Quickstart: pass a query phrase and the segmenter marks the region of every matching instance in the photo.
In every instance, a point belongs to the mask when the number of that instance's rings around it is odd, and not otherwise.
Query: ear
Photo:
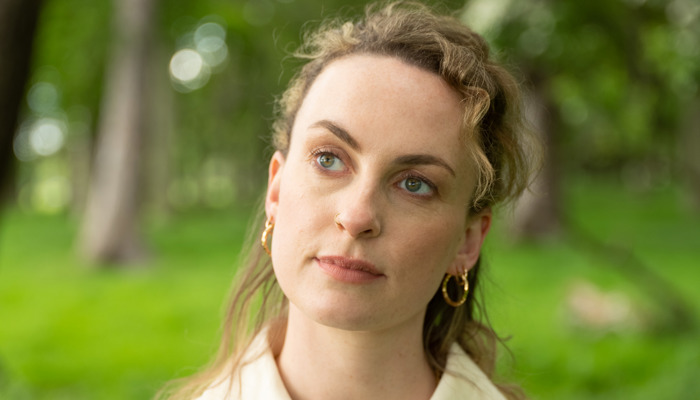
[[[470,218],[467,224],[464,240],[453,262],[448,269],[447,273],[455,276],[464,274],[475,265],[479,257],[483,242],[491,226],[492,214],[490,209],[487,209]]]
[[[284,166],[285,160],[284,156],[280,151],[276,151],[273,155],[270,161],[269,166],[268,186],[265,199],[265,209],[267,218],[274,218],[276,215],[279,198],[282,171]]]

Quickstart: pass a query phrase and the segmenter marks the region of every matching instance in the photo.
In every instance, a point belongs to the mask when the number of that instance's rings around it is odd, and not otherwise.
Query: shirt
[[[244,364],[235,376],[231,386],[229,379],[219,379],[196,400],[291,400],[277,368],[273,353],[269,346],[266,331],[262,331],[253,341],[244,358]],[[450,400],[457,399],[480,400],[506,400],[503,395],[458,344],[454,343],[451,347],[447,357],[446,371],[442,376],[430,400]]]

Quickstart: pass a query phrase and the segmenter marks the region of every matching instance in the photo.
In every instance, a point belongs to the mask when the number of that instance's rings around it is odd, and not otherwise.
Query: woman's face
[[[460,136],[462,114],[459,96],[438,76],[388,56],[352,55],[335,61],[326,67],[311,86],[296,117],[287,156],[277,152],[271,161],[266,210],[275,222],[272,244],[272,259],[278,282],[293,307],[315,322],[338,328],[353,330],[384,329],[408,323],[422,324],[425,309],[446,272],[456,274],[473,266],[490,223],[489,213],[468,218],[467,210],[476,179],[465,146],[471,145]]]

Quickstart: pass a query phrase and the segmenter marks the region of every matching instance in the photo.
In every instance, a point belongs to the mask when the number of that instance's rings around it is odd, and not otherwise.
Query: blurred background
[[[220,318],[248,223],[265,187],[273,102],[300,63],[288,56],[299,44],[303,27],[315,27],[324,16],[358,16],[366,1],[336,0],[1,0],[0,5],[0,179],[3,199],[0,215],[0,399],[149,399],[167,380],[190,374],[210,359],[218,340]],[[491,323],[506,340],[499,368],[504,380],[518,382],[534,399],[690,399],[700,395],[700,289],[700,3],[695,0],[474,0],[437,2],[445,10],[451,10],[490,41],[495,57],[505,63],[524,85],[526,112],[547,146],[546,165],[531,192],[513,208],[503,208],[485,250],[487,280],[485,297]]]

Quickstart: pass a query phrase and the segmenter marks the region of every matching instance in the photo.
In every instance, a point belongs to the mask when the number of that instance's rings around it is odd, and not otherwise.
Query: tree
[[[532,86],[534,102],[547,106],[545,114],[549,121],[535,121],[549,147],[539,187],[545,188],[536,199],[541,202],[521,209],[529,212],[518,217],[522,227],[538,227],[534,230],[520,229],[524,235],[537,237],[548,233],[541,222],[548,221],[549,233],[556,234],[564,223],[557,189],[562,183],[554,181],[566,174],[604,174],[618,178],[624,184],[642,191],[680,176],[689,171],[676,157],[676,147],[681,138],[680,120],[696,112],[688,105],[697,104],[698,91],[697,78],[700,73],[697,6],[685,1],[613,1],[561,2],[537,0],[518,1],[506,0],[471,0],[466,8],[465,19],[488,37],[497,50],[507,55],[507,61],[515,65],[526,86]]]
[[[10,175],[13,157],[13,140],[25,87],[29,74],[29,68],[37,22],[42,2],[41,0],[6,0],[0,3],[0,61],[0,115],[0,190],[5,189],[4,182]]]
[[[566,176],[577,178],[584,173],[610,175],[641,193],[657,184],[665,184],[686,174],[690,182],[699,182],[697,163],[677,159],[679,142],[690,155],[700,142],[691,132],[696,131],[700,45],[697,25],[700,9],[690,2],[614,1],[561,2],[537,0],[515,2],[510,0],[472,0],[464,17],[480,26],[479,10],[496,11],[490,25],[482,26],[498,48],[503,49],[520,71],[523,80],[534,88],[527,100],[534,106],[533,121],[548,146],[544,170],[535,188],[535,198],[530,197],[516,219],[521,229],[516,232],[529,239],[559,233],[574,246],[586,253],[601,258],[611,266],[639,287],[668,313],[666,327],[678,332],[691,331],[696,323],[691,306],[664,277],[627,248],[610,243],[587,231],[584,224],[564,212],[564,197],[559,194]],[[686,129],[680,125],[685,118]]]
[[[123,263],[140,259],[145,254],[138,230],[140,158],[141,141],[145,131],[146,104],[144,100],[148,84],[146,76],[152,18],[154,10],[154,0],[124,0],[115,2],[114,40],[101,107],[97,141],[93,161],[92,176],[79,244],[84,256],[97,263],[114,262]]]

